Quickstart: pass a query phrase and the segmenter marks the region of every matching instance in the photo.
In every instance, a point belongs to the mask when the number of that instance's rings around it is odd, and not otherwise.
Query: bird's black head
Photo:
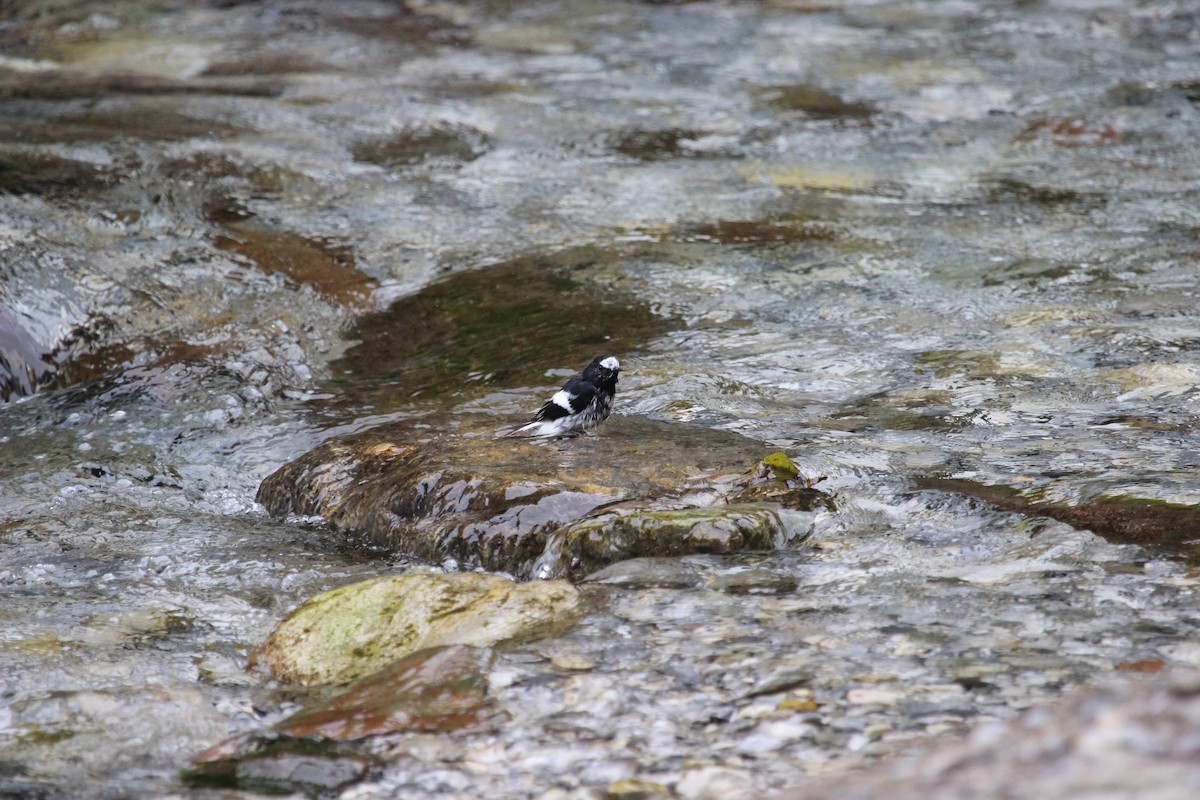
[[[607,387],[611,390],[615,388],[620,370],[620,363],[614,356],[602,355],[596,357],[583,372],[583,377],[598,385]]]

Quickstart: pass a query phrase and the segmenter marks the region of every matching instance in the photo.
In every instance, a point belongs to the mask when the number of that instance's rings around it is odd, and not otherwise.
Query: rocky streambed
[[[749,452],[743,437],[620,419],[602,434],[550,441],[509,440],[488,426],[390,423],[325,442],[264,479],[257,498],[273,515],[320,515],[338,540],[385,557],[413,557],[432,565],[342,586],[301,603],[249,656],[250,671],[284,685],[339,688],[271,726],[245,732],[198,755],[184,777],[192,786],[328,793],[359,785],[372,791],[475,792],[481,775],[494,792],[525,792],[509,770],[489,771],[460,736],[558,772],[559,794],[601,795],[563,776],[602,776],[605,796],[751,796],[765,784],[753,772],[802,757],[818,770],[824,745],[859,754],[887,753],[927,737],[946,738],[982,719],[1002,720],[1077,673],[1104,665],[1124,674],[1158,673],[1172,660],[1190,662],[1189,644],[1147,649],[1173,614],[1165,609],[1193,591],[1193,580],[1165,561],[1132,571],[1124,566],[1136,551],[1050,520],[995,514],[994,528],[948,529],[939,490],[916,490],[907,502],[920,524],[891,545],[886,559],[856,561],[864,520],[839,516],[836,498],[812,487],[791,459],[778,452],[739,472],[721,468]],[[671,712],[704,732],[649,766],[639,725],[660,726],[664,699]],[[708,614],[738,626],[737,647],[699,669],[696,660],[721,624],[703,622]],[[617,675],[602,671],[609,648],[630,637],[630,624],[643,627],[642,642],[618,647],[642,654]],[[1044,625],[1069,618],[1074,645],[1064,652]],[[521,708],[532,686],[549,680],[545,706]],[[1128,783],[1116,770],[1096,764],[1093,783]],[[524,737],[548,728],[562,737],[531,750]],[[1149,768],[1185,769],[1185,748]],[[976,644],[946,648],[966,623]],[[672,460],[647,462],[643,451],[650,440]],[[605,730],[624,730],[617,762]],[[707,745],[719,748],[707,761],[686,754]],[[1175,797],[1169,782],[1153,780],[1149,789]],[[719,741],[731,734],[741,742],[722,756]],[[1107,632],[1117,616],[1126,622],[1119,640]],[[789,786],[786,767],[764,785]],[[1083,792],[1077,777],[1053,780]],[[1051,725],[1094,725],[1068,717]],[[943,583],[945,592],[929,594],[929,581]],[[1069,777],[1085,768],[1068,760]]]
[[[1196,286],[1200,19],[1188,4],[834,2],[262,3],[29,3],[13,10],[0,32],[0,796],[252,798],[265,791],[324,797],[707,798],[934,792],[929,782],[966,778],[981,796],[1083,796],[1111,785],[1181,799],[1194,781],[1194,709],[1197,464]],[[615,413],[598,435],[542,444],[498,438],[599,352],[618,354],[624,367]],[[912,774],[898,756],[940,745]]]

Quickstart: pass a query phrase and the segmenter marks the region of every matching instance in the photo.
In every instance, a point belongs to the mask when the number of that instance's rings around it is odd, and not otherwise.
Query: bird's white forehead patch
[[[600,362],[600,366],[606,369],[615,371],[620,369],[620,364],[617,358],[609,356]]]

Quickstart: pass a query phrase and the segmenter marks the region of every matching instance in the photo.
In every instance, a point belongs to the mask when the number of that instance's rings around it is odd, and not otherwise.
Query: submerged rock
[[[795,84],[763,87],[757,93],[760,103],[778,110],[800,112],[814,119],[845,120],[868,120],[876,111],[869,103],[848,101],[833,93],[820,87],[807,84]]]
[[[707,589],[732,594],[760,595],[790,593],[797,589],[800,583],[794,571],[779,563],[778,554],[756,553],[735,557],[690,556],[683,558],[632,558],[618,562],[586,576],[584,583],[631,589]]]
[[[1136,797],[1177,800],[1194,797],[1200,781],[1200,764],[1197,760],[1197,733],[1200,729],[1200,678],[1186,670],[1140,684],[1128,680],[1076,693],[1056,705],[1035,709],[1012,721],[979,727],[967,738],[909,758],[886,760],[866,771],[833,777],[776,795],[777,800],[813,800],[830,797],[941,800],[960,798],[1054,797],[1061,798]]]
[[[599,475],[578,490],[562,481],[489,462],[487,440],[477,439],[481,455],[473,460],[460,442],[402,443],[374,434],[326,443],[277,471],[262,482],[256,499],[272,514],[320,515],[370,548],[405,554],[438,564],[452,558],[461,566],[516,573],[541,553],[545,532],[580,517],[599,506],[622,498],[624,490],[604,485]]]
[[[460,644],[487,646],[502,641],[535,639],[571,625],[582,612],[579,592],[569,584],[553,581],[522,584],[498,576],[478,574],[412,574],[374,578],[316,595],[291,612],[250,656],[250,667],[283,682],[305,685],[340,684],[369,675],[418,650],[439,645]]]
[[[638,251],[622,248],[582,246],[520,256],[487,268],[458,271],[357,320],[347,337],[358,342],[331,364],[330,401],[323,413],[349,420],[366,409],[375,414],[426,404],[441,408],[449,398],[466,399],[509,386],[534,385],[545,378],[547,368],[586,363],[600,351],[629,352],[672,327],[672,320],[655,312],[647,302],[617,287],[596,285],[605,270],[636,257]]]
[[[275,740],[250,736],[244,736],[213,748],[197,758],[191,767],[182,773],[183,781],[194,785],[224,788],[236,788],[276,795],[297,792],[313,795],[336,790],[366,778],[379,764],[374,758],[357,754],[343,754],[334,745],[310,740],[289,739]]]
[[[378,763],[375,757],[360,750],[355,743],[373,736],[402,733],[443,733],[462,730],[479,731],[493,716],[488,698],[489,673],[495,657],[490,649],[459,645],[426,648],[352,684],[345,692],[305,709],[265,730],[232,737],[196,756],[183,778],[194,784],[241,788],[272,793],[302,792],[310,794],[338,788],[363,779]]]

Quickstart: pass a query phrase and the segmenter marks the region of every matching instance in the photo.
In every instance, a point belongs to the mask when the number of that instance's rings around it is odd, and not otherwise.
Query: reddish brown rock
[[[352,683],[347,691],[278,723],[274,728],[281,733],[295,738],[316,737],[340,741],[352,741],[376,735],[405,731],[440,732],[480,728],[490,716],[487,702],[488,673],[494,658],[491,650],[463,645],[451,645],[421,650],[376,673]]]

